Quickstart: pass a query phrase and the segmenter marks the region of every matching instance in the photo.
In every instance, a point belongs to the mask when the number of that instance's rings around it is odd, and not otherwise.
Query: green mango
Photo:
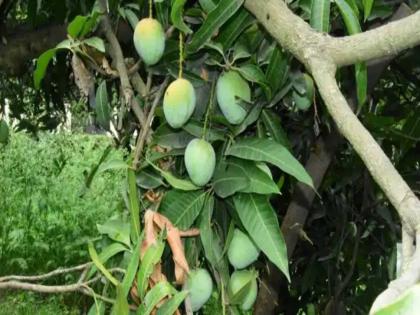
[[[213,288],[213,284],[212,279],[209,273],[206,269],[199,268],[195,270],[190,271],[186,282],[186,286],[189,292],[190,299],[191,303],[192,311],[196,312],[208,301],[211,295]]]
[[[191,180],[195,185],[199,186],[203,186],[209,182],[213,175],[216,161],[215,154],[214,150],[211,144],[206,141],[202,139],[194,139],[189,142],[185,151],[184,159],[187,171]]]
[[[171,127],[175,128],[179,128],[183,126],[188,120],[191,116],[194,111],[196,104],[196,96],[194,88],[191,83],[187,79],[179,78],[170,84],[167,89],[164,96],[163,105],[164,114],[167,121]]]
[[[8,142],[9,136],[9,128],[5,120],[0,120],[0,143],[5,144]]]
[[[157,63],[161,58],[164,52],[165,46],[165,34],[162,26],[157,20],[150,18],[145,18],[140,20],[136,26],[133,37],[133,41],[136,49],[138,53],[146,65],[153,65]]]
[[[258,288],[256,279],[258,274],[253,270],[239,270],[241,271],[236,271],[232,273],[229,283],[229,291],[232,297],[239,292],[248,285],[246,292],[241,292],[241,297],[239,301],[240,308],[245,311],[250,310],[256,301]]]
[[[260,253],[259,249],[257,248],[247,235],[238,229],[235,229],[234,232],[233,237],[230,243],[228,250],[228,258],[231,265],[238,269],[242,269],[248,266],[257,260]]]
[[[251,91],[249,86],[247,82],[235,71],[229,71],[222,74],[219,78],[217,82],[216,89],[216,94],[218,103],[221,110],[226,119],[232,124],[238,124],[242,122],[247,115],[247,111],[241,105],[242,100],[249,103],[251,100]]]

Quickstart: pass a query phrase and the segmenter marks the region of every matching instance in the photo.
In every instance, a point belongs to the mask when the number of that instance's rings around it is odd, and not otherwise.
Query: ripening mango
[[[194,111],[196,104],[196,97],[194,88],[191,83],[187,79],[179,78],[170,84],[167,89],[164,96],[163,105],[164,114],[167,121],[171,127],[175,128],[179,128],[183,126],[188,120],[191,116]]]
[[[226,119],[232,124],[238,124],[242,122],[246,116],[247,112],[245,108],[241,105],[242,100],[247,102],[251,102],[251,91],[249,86],[247,82],[235,71],[229,71],[222,74],[219,78],[217,82],[216,89],[216,94],[218,103],[221,110]]]
[[[140,56],[146,65],[153,65],[157,63],[161,58],[163,54],[165,46],[165,34],[162,26],[159,21],[151,18],[145,18],[140,20],[136,26],[133,37],[134,44],[137,51]]]
[[[185,151],[184,159],[187,171],[191,180],[195,185],[199,186],[203,186],[209,182],[213,175],[216,161],[215,152],[211,144],[206,141],[202,139],[194,139],[190,141]]]
[[[260,252],[258,248],[254,244],[247,235],[238,229],[234,229],[234,234],[229,246],[228,251],[228,258],[231,265],[238,269],[242,269],[248,266],[257,260]]]
[[[192,311],[196,312],[207,302],[211,295],[213,288],[213,283],[209,272],[205,269],[200,268],[195,270],[190,271],[186,283],[186,285],[189,292],[192,310]]]
[[[239,270],[241,271],[236,271],[232,273],[229,283],[229,287],[230,293],[233,296],[246,286],[250,281],[251,283],[249,287],[248,291],[242,298],[240,302],[240,308],[245,311],[250,310],[255,302],[257,295],[257,290],[258,292],[256,277],[257,279],[257,273],[252,270]]]

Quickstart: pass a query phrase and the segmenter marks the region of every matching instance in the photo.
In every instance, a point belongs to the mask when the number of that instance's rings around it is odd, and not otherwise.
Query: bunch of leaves
[[[24,133],[14,133],[7,145],[0,147],[0,176],[2,184],[0,188],[0,215],[2,224],[0,230],[0,258],[2,266],[2,273],[39,272],[60,266],[73,264],[84,260],[87,256],[85,245],[88,238],[94,236],[95,224],[102,222],[121,207],[121,192],[123,185],[121,172],[93,172],[106,151],[108,160],[122,159],[123,152],[110,148],[111,141],[105,137],[99,136],[40,133],[37,140]]]

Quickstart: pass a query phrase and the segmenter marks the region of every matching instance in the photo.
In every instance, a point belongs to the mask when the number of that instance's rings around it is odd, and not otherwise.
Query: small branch
[[[156,94],[151,108],[148,115],[147,120],[139,135],[135,150],[135,155],[133,163],[133,167],[136,169],[140,158],[140,156],[143,150],[146,139],[149,133],[156,108],[160,102],[161,99],[168,84],[169,80],[167,77],[162,84],[160,86]]]
[[[84,270],[86,268],[92,265],[93,264],[89,262],[89,263],[82,264],[77,266],[66,268],[59,268],[55,270],[45,274],[33,276],[9,275],[11,276],[0,277],[0,284],[1,282],[10,281],[37,281],[44,280],[51,277],[58,275]]]
[[[107,14],[102,17],[101,23],[105,36],[110,44],[110,53],[115,63],[116,68],[119,74],[120,79],[123,92],[126,104],[131,107],[142,127],[146,125],[146,119],[145,115],[143,111],[134,97],[134,93],[129,79],[128,72],[124,59],[121,47],[117,38],[112,28],[111,23]],[[105,0],[100,0],[99,3],[103,12],[107,12],[106,8],[107,8]]]

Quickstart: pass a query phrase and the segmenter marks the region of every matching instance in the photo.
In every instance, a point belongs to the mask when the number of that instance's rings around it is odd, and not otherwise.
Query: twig
[[[142,152],[144,147],[145,141],[149,133],[150,127],[151,129],[151,124],[154,116],[155,110],[159,103],[162,97],[167,85],[170,79],[166,78],[162,84],[160,86],[156,94],[151,108],[148,115],[146,122],[139,135],[135,150],[135,156],[132,164],[134,169],[136,169]]]
[[[90,262],[88,263],[82,264],[77,266],[66,268],[59,268],[53,271],[49,272],[45,274],[33,276],[12,275],[1,277],[0,278],[0,284],[1,282],[10,281],[37,281],[44,280],[51,277],[62,274],[67,273],[83,270],[86,268],[91,266],[93,264]]]

